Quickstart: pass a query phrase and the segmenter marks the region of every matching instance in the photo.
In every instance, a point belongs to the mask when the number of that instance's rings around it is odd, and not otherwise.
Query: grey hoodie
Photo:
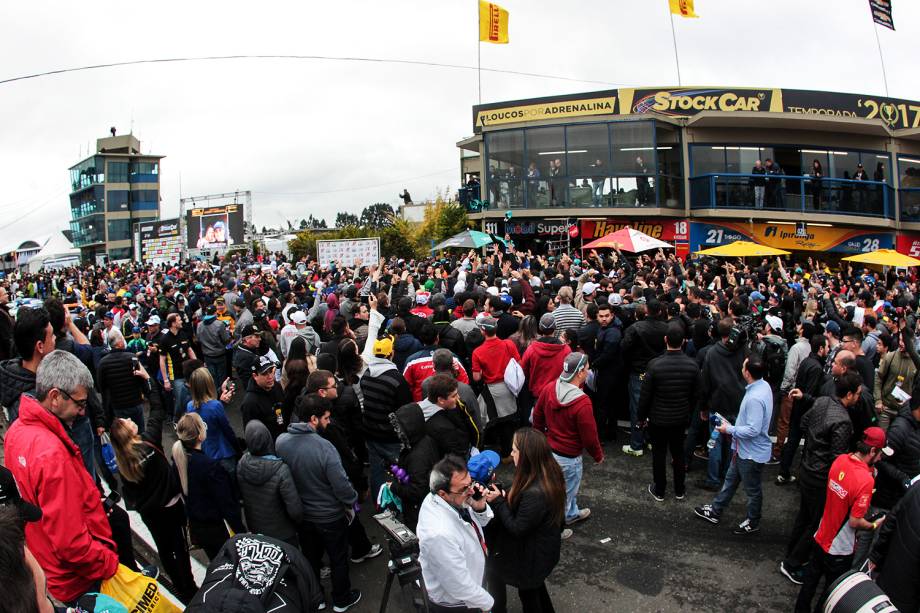
[[[237,479],[243,499],[247,523],[253,532],[294,543],[297,543],[297,526],[302,522],[303,512],[301,501],[290,470],[286,464],[274,454],[271,435],[266,426],[257,420],[252,420],[245,427],[245,438],[248,449],[237,465]]]
[[[231,337],[225,322],[218,320],[213,316],[207,316],[198,324],[197,331],[197,337],[205,356],[216,358],[223,357],[226,353],[226,346],[230,343]]]
[[[291,469],[297,489],[302,502],[305,520],[319,522],[331,522],[345,517],[345,510],[353,505],[357,499],[357,495],[346,474],[339,455],[332,443],[320,437],[309,423],[300,422],[289,425],[287,432],[280,435],[276,442],[277,453]]]
[[[576,386],[564,381],[561,379],[557,379],[555,389],[558,402],[562,405],[569,405],[580,397],[584,395],[583,390]]]

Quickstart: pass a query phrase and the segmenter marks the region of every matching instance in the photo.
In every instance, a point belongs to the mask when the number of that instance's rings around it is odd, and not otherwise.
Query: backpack
[[[188,613],[248,612],[259,613],[304,613],[317,611],[325,596],[311,567],[300,551],[292,545],[266,536],[246,533],[237,535],[228,540],[210,564],[200,589],[186,609]]]
[[[767,370],[764,379],[769,383],[776,385],[782,382],[785,370],[787,354],[787,348],[782,340],[769,336],[767,336],[762,339],[751,344],[751,351],[761,356],[766,364]]]

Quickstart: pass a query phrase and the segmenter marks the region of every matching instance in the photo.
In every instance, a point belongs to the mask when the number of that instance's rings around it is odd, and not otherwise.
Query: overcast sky
[[[477,74],[469,70],[393,64],[273,59],[256,59],[129,66],[56,75],[0,85],[0,244],[68,227],[68,170],[114,125],[121,134],[131,129],[142,140],[142,151],[165,155],[161,169],[162,218],[177,215],[180,192],[184,196],[252,189],[255,224],[261,227],[314,214],[332,222],[337,211],[357,212],[378,200],[398,204],[397,194],[406,186],[416,202],[459,185],[459,153],[454,143],[473,132],[471,106],[477,102]],[[163,0],[157,3],[91,2],[3,2],[0,11],[0,79],[74,66],[165,57],[244,54],[288,54],[390,58],[475,66],[477,59],[477,0],[212,2]],[[786,87],[885,95],[868,0],[696,0],[698,20],[675,19],[683,84]],[[580,79],[584,82],[482,72],[483,102],[597,90],[620,85],[677,85],[667,0],[504,0],[510,15],[510,45],[482,45],[482,66]],[[879,28],[891,96],[920,100],[916,63],[920,25],[920,1],[893,0],[896,32]]]

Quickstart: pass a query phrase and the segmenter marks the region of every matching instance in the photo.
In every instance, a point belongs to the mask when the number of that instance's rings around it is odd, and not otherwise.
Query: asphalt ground
[[[790,611],[798,590],[778,570],[799,498],[795,488],[773,485],[778,467],[765,468],[763,515],[759,534],[735,537],[730,530],[744,518],[746,499],[741,487],[717,527],[694,516],[692,507],[710,502],[714,494],[694,486],[704,473],[699,459],[688,476],[686,499],[677,502],[670,488],[663,503],[655,501],[646,490],[651,478],[651,453],[639,458],[624,455],[619,449],[626,439],[622,435],[619,441],[605,445],[606,460],[598,466],[586,455],[578,506],[591,508],[591,518],[573,527],[574,536],[562,544],[561,560],[547,582],[557,613],[708,611]],[[352,611],[363,612],[379,611],[387,575],[388,554],[350,567],[352,585],[363,591],[363,599]],[[371,516],[373,511],[366,506],[360,516],[372,541],[386,545],[384,534]],[[396,583],[389,601],[388,611],[412,611]],[[227,410],[232,426],[241,433],[241,422],[237,398]],[[195,574],[200,578],[208,562],[202,551],[193,551]],[[151,560],[151,550],[138,537],[137,550],[142,561]],[[509,588],[509,611],[521,611],[515,590]],[[500,467],[499,479],[511,483],[511,467]],[[175,439],[167,424],[163,442],[167,450]],[[322,581],[329,597],[332,583],[327,579]]]

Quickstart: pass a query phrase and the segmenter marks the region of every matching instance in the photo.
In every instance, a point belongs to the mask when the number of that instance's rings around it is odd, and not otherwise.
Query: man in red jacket
[[[119,564],[110,526],[100,500],[100,495],[83,463],[79,449],[66,431],[79,416],[85,414],[88,394],[93,385],[92,375],[75,355],[57,349],[44,357],[36,373],[35,397],[22,394],[19,417],[9,430],[5,442],[5,459],[16,480],[23,500],[40,508],[43,514],[41,520],[26,525],[26,539],[28,547],[46,573],[50,595],[65,603],[74,601],[86,592],[98,590],[100,582],[114,575]]]
[[[521,364],[522,369],[526,377],[528,388],[536,399],[540,393],[546,385],[556,380],[562,372],[565,357],[571,353],[570,347],[555,337],[555,321],[551,313],[544,313],[539,322],[539,331],[541,336],[528,346],[524,353]]]
[[[596,463],[601,463],[604,458],[596,427],[591,400],[582,390],[588,374],[588,360],[584,353],[574,352],[565,357],[562,372],[555,384],[544,387],[536,403],[533,414],[533,428],[545,433],[554,457],[561,467],[566,483],[566,526],[587,519],[590,515],[590,508],[578,509],[576,499],[582,476],[582,451],[587,450]],[[571,537],[571,530],[564,530],[563,538]]]

